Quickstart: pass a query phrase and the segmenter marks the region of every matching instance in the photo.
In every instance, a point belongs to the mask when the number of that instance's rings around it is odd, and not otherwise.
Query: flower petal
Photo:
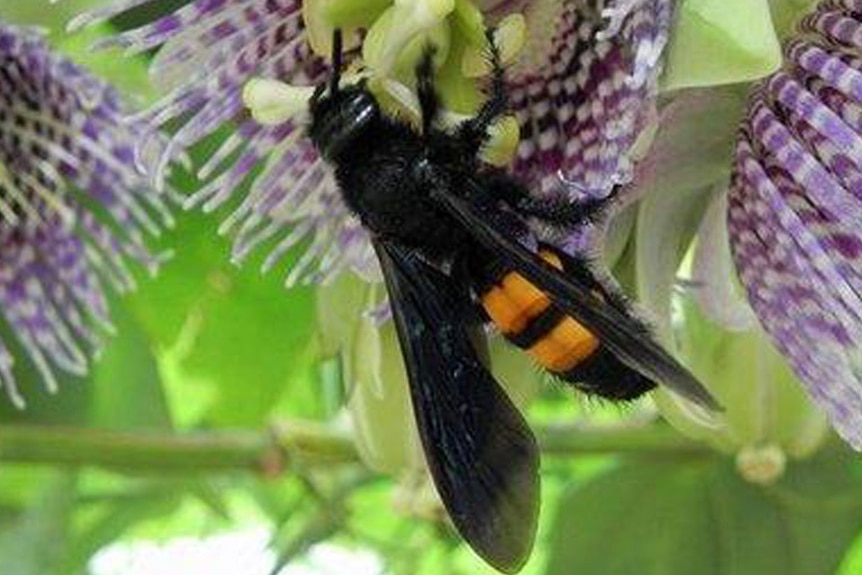
[[[726,195],[723,190],[714,196],[700,225],[692,266],[692,294],[705,316],[727,330],[734,332],[747,331],[754,327],[756,320],[752,310],[739,292],[734,281],[726,220],[727,204]]]
[[[770,14],[770,2],[765,0],[690,0],[680,4],[678,22],[674,29],[668,51],[666,69],[662,81],[662,89],[669,90],[691,87],[735,83],[761,78],[778,69],[782,61],[781,50]],[[714,56],[721,53],[720,59]]]

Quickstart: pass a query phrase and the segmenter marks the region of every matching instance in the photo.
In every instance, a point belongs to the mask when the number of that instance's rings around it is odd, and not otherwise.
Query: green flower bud
[[[367,283],[354,276],[345,275],[331,286],[322,286],[318,292],[320,326],[324,351],[336,351],[342,358],[343,374],[347,398],[346,409],[354,428],[354,438],[361,457],[366,465],[377,471],[394,474],[425,467],[410,403],[405,371],[393,323],[389,320],[379,327],[366,313],[379,305],[384,295],[384,285],[377,283]]]
[[[410,402],[409,387],[394,322],[387,320],[380,324],[366,312],[379,308],[385,297],[385,287],[379,283],[367,283],[353,276],[344,275],[330,286],[322,286],[318,291],[318,311],[322,348],[325,353],[341,355],[347,398],[346,409],[353,424],[356,444],[363,461],[372,469],[396,475],[426,474],[425,463]],[[491,365],[495,376],[517,406],[524,410],[539,390],[541,375],[528,356],[498,336],[490,336],[485,346],[477,337],[477,353]]]
[[[735,270],[731,260],[726,222],[726,192],[730,170],[727,160],[732,154],[736,130],[745,98],[732,89],[685,92],[661,111],[661,127],[636,183],[637,223],[632,240],[638,300],[652,313],[660,337],[710,390],[727,410],[721,414],[710,414],[663,390],[653,394],[663,416],[680,431],[737,457],[741,474],[754,482],[774,481],[783,472],[783,459],[802,458],[816,451],[829,431],[824,417],[812,404],[783,359],[760,328],[743,295],[734,283]]]
[[[706,441],[718,449],[736,455],[738,468],[743,477],[755,483],[772,483],[783,474],[787,459],[806,457],[818,449],[827,436],[829,427],[826,418],[810,401],[783,358],[772,345],[743,300],[734,293],[724,217],[726,207],[723,194],[719,194],[711,204],[700,228],[693,261],[694,274],[691,291],[677,301],[675,331],[679,352],[693,372],[704,382],[725,408],[720,418],[707,419],[686,404],[663,394],[657,401],[665,418],[687,435]],[[727,286],[706,285],[725,277]]]

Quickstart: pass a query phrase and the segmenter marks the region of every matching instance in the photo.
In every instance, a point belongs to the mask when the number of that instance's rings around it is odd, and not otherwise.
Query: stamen
[[[395,4],[382,15],[370,29],[363,45],[363,57],[368,66],[381,76],[389,76],[393,70],[399,57],[409,43],[419,35],[430,30],[440,24],[455,8],[455,0],[396,0]]]
[[[309,101],[315,90],[314,86],[302,87],[296,87],[273,79],[254,78],[246,84],[242,94],[243,101],[255,120],[262,125],[276,125],[286,122],[307,110]]]
[[[520,128],[518,120],[513,116],[506,116],[489,127],[489,138],[481,152],[482,160],[494,166],[503,167],[509,166],[515,156],[520,140]]]
[[[527,28],[526,19],[520,14],[511,14],[502,20],[494,31],[494,42],[500,54],[501,63],[505,65],[514,61],[520,54],[527,42]],[[462,62],[462,73],[467,77],[471,78],[484,76],[491,73],[492,68],[488,53],[487,44],[483,50],[473,48],[465,52]]]
[[[488,131],[488,138],[480,152],[481,160],[493,166],[504,167],[510,165],[515,156],[520,140],[520,124],[515,116],[507,115],[492,124]],[[444,111],[441,118],[443,127],[453,129],[471,117],[467,115]]]

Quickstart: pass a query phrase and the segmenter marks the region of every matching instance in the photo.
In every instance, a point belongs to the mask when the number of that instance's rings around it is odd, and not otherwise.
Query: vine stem
[[[572,424],[544,426],[535,431],[544,456],[568,456],[580,454],[631,454],[689,456],[704,455],[715,452],[707,445],[686,437],[671,427],[662,423],[655,423],[650,425],[622,426],[587,426]]]
[[[48,426],[0,426],[0,463],[19,463],[99,467],[133,472],[187,472],[202,473],[250,470],[275,475],[282,471],[289,460],[305,465],[324,465],[358,462],[358,455],[348,434],[317,423],[291,420],[264,431],[230,430],[185,433],[165,431],[120,431]]]
[[[169,472],[202,473],[241,471],[253,471],[268,475],[279,475],[291,461],[304,466],[323,466],[358,463],[359,456],[348,432],[307,421],[287,421],[265,431],[230,430],[186,433],[159,431],[120,431],[44,426],[0,425],[0,463],[89,466],[132,472]],[[708,447],[689,439],[662,424],[635,428],[587,428],[568,426],[550,426],[536,431],[543,454],[550,456],[627,453],[690,455],[710,452]]]

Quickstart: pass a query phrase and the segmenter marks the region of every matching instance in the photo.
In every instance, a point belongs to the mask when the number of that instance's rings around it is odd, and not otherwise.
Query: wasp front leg
[[[433,58],[436,50],[433,46],[429,45],[425,49],[415,71],[416,79],[416,88],[421,112],[422,126],[423,134],[428,134],[431,129],[438,118],[440,110],[440,98],[434,86],[434,73]]]
[[[463,122],[459,127],[456,135],[464,144],[467,148],[477,155],[489,136],[489,128],[506,113],[508,106],[508,101],[505,83],[505,73],[502,63],[499,49],[495,41],[493,29],[489,29],[486,33],[488,40],[490,55],[490,62],[492,67],[490,96],[478,111],[475,116]]]

